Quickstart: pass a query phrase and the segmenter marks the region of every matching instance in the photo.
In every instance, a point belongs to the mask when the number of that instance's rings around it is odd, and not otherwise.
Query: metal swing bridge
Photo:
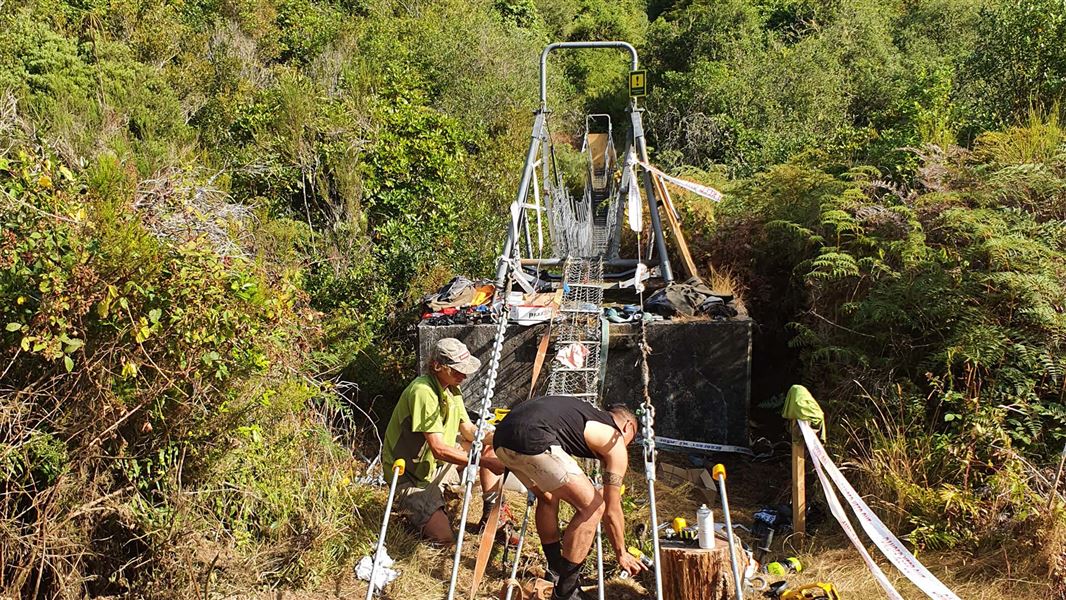
[[[549,326],[554,349],[567,349],[580,355],[581,360],[565,365],[553,360],[548,383],[549,394],[572,395],[598,405],[606,365],[607,327],[601,313],[605,286],[633,286],[643,302],[643,281],[653,273],[668,284],[674,279],[665,244],[656,189],[664,189],[648,169],[638,169],[639,164],[649,164],[641,111],[635,97],[630,99],[628,129],[622,162],[614,146],[614,128],[609,115],[591,114],[586,117],[582,150],[587,160],[584,194],[576,199],[567,188],[550,135],[546,75],[548,56],[559,49],[620,49],[629,53],[631,71],[638,71],[638,57],[634,46],[623,42],[567,42],[548,45],[540,56],[540,105],[535,114],[530,143],[516,197],[510,208],[510,225],[497,268],[496,288],[502,292],[503,310],[498,320],[480,411],[480,421],[463,477],[465,491],[447,600],[454,600],[472,490],[477,474],[508,323],[510,293],[515,285],[531,293],[535,277],[560,279],[563,295],[559,315]],[[648,391],[647,342],[642,319],[640,340],[644,391],[640,415],[645,469],[652,523],[651,531],[656,531],[654,409]],[[628,212],[629,225],[637,234],[637,259],[619,259],[622,222]],[[533,498],[529,497],[511,572],[511,583],[515,580]],[[641,248],[642,211],[642,186],[652,230],[647,251]],[[655,598],[662,599],[658,536],[653,534]],[[604,599],[602,533],[598,529],[596,543],[599,598]],[[514,585],[508,585],[507,596],[510,600]]]

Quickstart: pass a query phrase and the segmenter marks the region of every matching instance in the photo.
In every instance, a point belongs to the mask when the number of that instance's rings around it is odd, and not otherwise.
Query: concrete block
[[[656,408],[655,430],[658,435],[684,440],[748,447],[752,320],[739,319],[727,321],[657,321],[648,324],[650,395]],[[492,407],[506,407],[528,396],[538,340],[547,329],[547,323],[527,327],[509,326],[505,339]],[[643,398],[638,344],[640,332],[639,323],[611,324],[607,374],[603,398],[606,403],[624,403],[633,408],[638,407]],[[484,394],[496,324],[435,326],[423,325],[418,326],[419,364],[423,364],[434,343],[444,337],[455,337],[463,341],[485,366],[463,385],[464,399],[472,414],[477,411]],[[538,384],[537,394],[546,389],[555,348],[550,348]]]

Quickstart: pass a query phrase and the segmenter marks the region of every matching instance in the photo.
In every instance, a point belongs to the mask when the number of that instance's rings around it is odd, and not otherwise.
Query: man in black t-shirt
[[[622,569],[634,575],[646,567],[626,552],[624,541],[625,524],[620,501],[620,490],[628,465],[627,446],[636,438],[637,420],[631,411],[620,404],[603,410],[577,398],[566,396],[543,396],[518,404],[498,426],[493,440],[497,458],[537,496],[535,522],[550,569],[558,577],[552,599],[568,600],[577,596],[580,566],[587,557],[600,519],[605,521],[607,535]],[[603,469],[603,490],[597,490],[575,461],[575,457],[600,459]],[[563,534],[559,529],[558,516],[560,500],[573,506],[576,512]]]

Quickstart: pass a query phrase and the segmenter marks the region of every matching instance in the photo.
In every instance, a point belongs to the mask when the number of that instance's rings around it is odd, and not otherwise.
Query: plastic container
[[[782,561],[771,562],[764,567],[764,571],[769,574],[781,576],[802,572],[803,567],[799,559],[795,557],[789,557]]]
[[[713,511],[704,504],[697,510],[698,542],[699,547],[703,549],[711,549],[715,546],[714,533]]]

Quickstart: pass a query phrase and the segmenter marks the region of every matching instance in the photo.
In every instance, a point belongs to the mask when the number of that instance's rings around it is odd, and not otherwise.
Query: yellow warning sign
[[[636,70],[631,72],[629,78],[629,93],[630,97],[642,97],[646,95],[647,91],[647,81],[646,70]]]

